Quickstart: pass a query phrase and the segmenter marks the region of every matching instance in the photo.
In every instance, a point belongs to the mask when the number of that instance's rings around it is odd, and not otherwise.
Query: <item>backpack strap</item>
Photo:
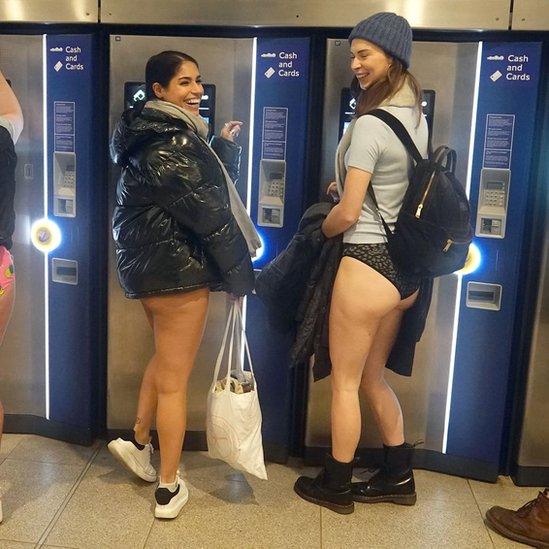
[[[392,232],[390,228],[383,217],[379,208],[375,194],[371,182],[369,183],[367,191],[376,209],[381,221],[388,239],[392,236]]]
[[[409,154],[417,164],[423,160],[422,156],[410,135],[398,118],[383,109],[376,109],[366,114],[367,115],[373,116],[379,119],[389,126],[404,146]],[[367,191],[379,215],[388,239],[393,235],[388,225],[381,214],[371,182],[369,183]]]
[[[389,126],[399,139],[415,162],[418,163],[424,160],[422,156],[410,135],[398,118],[383,109],[376,109],[366,114],[367,115],[373,116],[383,121],[387,125]]]

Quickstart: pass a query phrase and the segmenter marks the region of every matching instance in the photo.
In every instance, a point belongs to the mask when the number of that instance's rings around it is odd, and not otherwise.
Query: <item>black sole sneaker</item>
[[[171,519],[176,518],[183,507],[188,502],[189,493],[184,481],[177,475],[177,481],[178,485],[176,491],[172,492],[167,488],[156,488],[155,495],[156,504],[154,514],[156,518],[167,519]]]

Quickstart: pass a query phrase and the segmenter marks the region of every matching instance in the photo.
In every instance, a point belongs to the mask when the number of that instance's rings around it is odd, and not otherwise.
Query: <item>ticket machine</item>
[[[62,35],[47,34],[32,36],[0,35],[3,67],[20,101],[25,119],[25,129],[17,145],[16,224],[13,253],[17,272],[17,294],[14,313],[0,356],[0,388],[6,411],[6,431],[35,433],[82,443],[91,443],[101,423],[102,319],[104,315],[102,296],[102,238],[98,238],[104,190],[97,175],[98,161],[95,93],[97,78],[94,52],[97,45],[93,35]]]

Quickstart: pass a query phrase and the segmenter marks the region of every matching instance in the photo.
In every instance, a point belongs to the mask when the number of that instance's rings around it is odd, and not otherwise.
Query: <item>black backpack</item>
[[[383,109],[377,109],[367,113],[385,122],[393,131],[402,143],[413,160],[414,164],[408,187],[393,232],[389,227],[381,215],[372,185],[368,186],[368,192],[379,214],[387,236],[390,257],[403,273],[423,277],[434,277],[452,273],[464,267],[473,232],[470,222],[470,207],[464,188],[455,176],[457,156],[455,151],[445,146],[439,147],[424,160],[406,129],[398,119]]]

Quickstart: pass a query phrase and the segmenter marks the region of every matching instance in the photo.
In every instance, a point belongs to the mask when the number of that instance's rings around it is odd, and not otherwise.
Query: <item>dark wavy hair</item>
[[[404,66],[400,60],[393,58],[385,79],[379,80],[373,84],[366,90],[361,89],[357,78],[354,76],[351,86],[351,92],[356,101],[356,107],[355,111],[357,117],[365,114],[375,109],[387,99],[393,97],[407,82],[414,93],[418,115],[418,125],[420,121],[422,110],[421,104],[422,98],[422,93],[420,85],[417,80]]]
[[[147,100],[156,99],[156,96],[153,90],[153,84],[157,82],[166,88],[173,77],[174,77],[182,63],[187,62],[192,62],[198,67],[198,62],[191,56],[182,52],[177,51],[167,50],[159,53],[149,58],[146,65],[145,75],[146,83],[146,96]]]

